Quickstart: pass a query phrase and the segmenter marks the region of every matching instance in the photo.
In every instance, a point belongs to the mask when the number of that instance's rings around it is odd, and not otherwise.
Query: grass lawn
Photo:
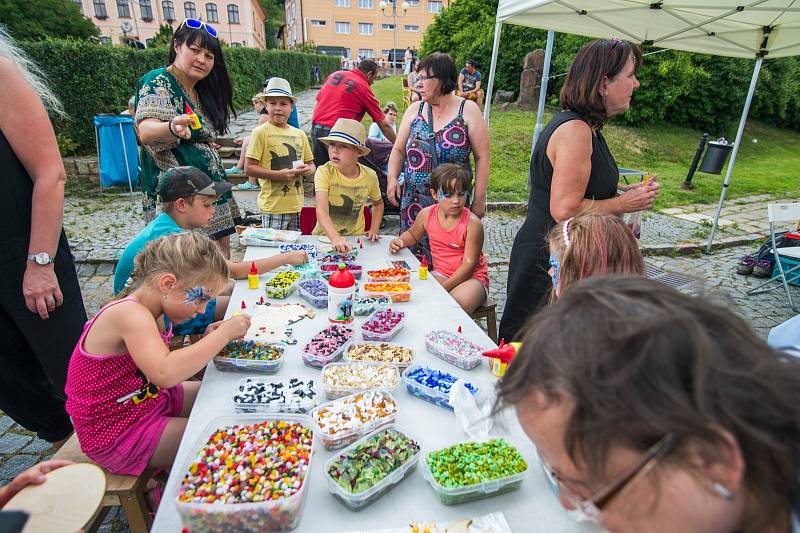
[[[720,176],[696,173],[693,179],[693,191],[685,191],[681,188],[700,138],[703,132],[670,124],[663,124],[640,127],[629,127],[610,124],[604,128],[604,134],[619,166],[644,170],[658,175],[662,185],[662,193],[657,202],[656,209],[695,203],[714,203],[718,202],[725,171]],[[728,199],[749,195],[767,193],[786,199],[800,198],[800,149],[800,133],[750,121],[746,127],[728,193]],[[502,112],[493,110],[490,122],[491,156],[491,170],[488,196],[490,201],[526,201],[528,197],[527,186],[528,170],[535,113],[514,110]],[[373,90],[381,104],[391,99],[400,105],[402,101],[401,77],[381,79],[373,85]],[[370,118],[365,117],[365,125],[369,128]],[[545,122],[551,116],[547,112]]]

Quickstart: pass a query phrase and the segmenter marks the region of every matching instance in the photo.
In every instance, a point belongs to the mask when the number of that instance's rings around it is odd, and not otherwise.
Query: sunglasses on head
[[[209,35],[214,38],[218,38],[218,34],[215,28],[209,24],[197,19],[191,18],[186,18],[181,24],[176,31],[179,31],[184,25],[192,29],[197,29],[204,28],[206,32]]]

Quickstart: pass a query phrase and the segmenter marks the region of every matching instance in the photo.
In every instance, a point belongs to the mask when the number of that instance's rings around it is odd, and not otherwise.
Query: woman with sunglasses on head
[[[523,430],[534,443],[543,466],[564,508],[577,510],[613,533],[784,533],[799,533],[800,407],[796,396],[800,385],[800,360],[770,349],[735,312],[717,302],[685,295],[659,282],[636,277],[592,278],[571,288],[560,299],[527,322],[522,347],[499,384],[498,407],[513,406]]]
[[[455,163],[465,168],[474,182],[471,186],[472,198],[467,199],[468,208],[481,219],[484,215],[489,172],[489,140],[487,126],[477,105],[455,94],[458,76],[454,60],[448,54],[436,52],[422,59],[417,65],[418,83],[413,89],[420,93],[421,101],[412,103],[404,114],[389,160],[387,186],[387,196],[390,203],[400,206],[402,232],[410,229],[421,210],[438,202],[431,194],[430,177],[433,169],[444,163]],[[430,265],[436,266],[431,256],[427,235],[410,249],[420,259],[425,256]],[[402,171],[404,175],[403,186],[399,185],[398,177]],[[474,175],[470,162],[470,154],[475,160]]]
[[[155,218],[157,201],[155,191],[159,176],[165,170],[178,166],[193,166],[199,168],[215,181],[226,181],[225,169],[213,142],[217,136],[228,130],[229,112],[233,112],[233,88],[214,26],[192,18],[184,20],[174,33],[170,49],[168,66],[150,71],[139,80],[136,98],[136,119],[139,138],[142,144],[142,184],[145,221]],[[241,218],[240,211],[232,193],[228,192],[216,199],[214,216],[207,227],[199,230],[214,239],[225,256],[230,257],[229,240]]]
[[[562,110],[554,116],[539,136],[530,163],[529,176],[532,186],[525,223],[516,235],[510,259],[507,287],[507,299],[499,330],[501,338],[513,339],[525,320],[543,303],[550,284],[546,237],[553,225],[586,211],[619,215],[651,208],[659,191],[658,181],[628,186],[619,184],[618,167],[601,132],[610,117],[628,110],[633,92],[640,85],[635,75],[641,63],[642,54],[639,48],[625,41],[610,39],[590,42],[581,49],[572,62],[560,94]],[[618,188],[627,192],[617,197]]]

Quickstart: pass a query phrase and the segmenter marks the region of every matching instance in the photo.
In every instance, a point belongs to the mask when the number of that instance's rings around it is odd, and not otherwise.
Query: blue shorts
[[[205,333],[207,326],[214,322],[214,319],[217,303],[216,297],[208,301],[204,314],[198,314],[193,318],[182,323],[173,325],[173,335],[201,335]],[[168,320],[165,315],[165,324],[168,329]]]

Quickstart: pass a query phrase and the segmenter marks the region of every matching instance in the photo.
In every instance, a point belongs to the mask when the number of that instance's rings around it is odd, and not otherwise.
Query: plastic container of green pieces
[[[421,455],[421,445],[419,439],[406,430],[392,425],[365,436],[326,462],[324,472],[329,491],[346,506],[354,512],[362,509],[378,499],[398,484],[416,467]],[[332,467],[336,462],[349,455],[354,454],[373,438],[380,436],[389,431],[393,431],[401,434],[415,442],[418,447],[417,451],[388,475],[363,491],[356,493],[349,492],[336,481],[330,473]]]
[[[423,475],[441,502],[446,505],[456,505],[498,495],[518,489],[521,485],[528,472],[528,464],[520,457],[526,468],[514,474],[473,484],[456,487],[445,487],[434,477],[430,467],[430,455],[438,452],[428,452],[423,459]],[[514,451],[519,452],[509,444]]]
[[[285,271],[277,274],[270,279],[265,285],[265,291],[267,296],[271,298],[282,299],[287,298],[296,291],[298,281],[301,277],[301,274],[293,271]],[[285,279],[286,283],[282,283]]]

